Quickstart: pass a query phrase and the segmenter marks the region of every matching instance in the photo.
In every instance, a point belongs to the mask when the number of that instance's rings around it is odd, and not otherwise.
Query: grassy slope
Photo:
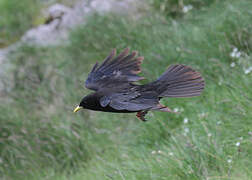
[[[41,9],[45,9],[47,7],[51,4],[59,3],[64,4],[68,6],[70,6],[75,3],[73,2],[76,0],[67,1],[69,0],[54,0],[47,2],[48,1],[38,0],[1,0],[0,3],[0,48],[3,48],[19,40],[20,38],[26,31],[34,26],[41,24],[45,22],[46,17],[40,13]]]
[[[28,29],[31,28],[34,23],[35,18],[38,13],[39,9],[38,8],[38,0],[21,0],[23,1],[15,0],[10,0],[12,1],[5,0],[1,0],[0,3],[0,48],[8,45],[18,40],[23,33]]]
[[[93,17],[88,24],[78,29],[72,33],[70,46],[62,47],[41,48],[23,47],[10,56],[15,65],[13,69],[14,77],[13,81],[15,89],[6,93],[11,99],[0,105],[0,155],[1,159],[0,176],[16,178],[23,174],[27,174],[27,179],[106,179],[219,179],[250,179],[252,175],[248,169],[252,169],[251,156],[251,129],[252,105],[251,74],[244,74],[244,67],[251,65],[251,14],[249,14],[252,4],[248,1],[231,1],[224,3],[214,3],[204,10],[193,10],[184,17],[175,21],[153,12],[137,21],[124,18],[106,17]],[[206,89],[201,97],[188,99],[167,99],[162,102],[172,108],[177,107],[183,111],[178,115],[154,112],[148,116],[149,121],[145,123],[138,121],[133,114],[112,114],[83,111],[77,114],[72,114],[72,109],[88,91],[82,88],[83,81],[94,62],[105,57],[110,50],[115,47],[121,49],[127,46],[136,49],[146,57],[143,67],[143,74],[150,80],[157,78],[166,68],[169,64],[180,63],[190,65],[201,72],[206,81]],[[247,54],[238,60],[230,57],[233,46]],[[190,119],[187,124],[182,123],[184,118]],[[236,61],[236,66],[231,68],[230,63]],[[241,143],[238,148],[237,142]]]

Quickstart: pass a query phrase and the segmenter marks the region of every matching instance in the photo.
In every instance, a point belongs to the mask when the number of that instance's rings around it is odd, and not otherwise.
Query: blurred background
[[[0,179],[70,179],[74,180],[111,179],[121,180],[166,179],[252,179],[252,110],[252,4],[252,0],[97,0],[0,0]],[[202,74],[206,82],[206,89],[200,97],[175,99],[167,98],[161,102],[180,114],[172,114],[160,112],[154,112],[147,115],[148,121],[144,123],[137,119],[134,114],[115,114],[83,110],[75,114],[71,111],[90,90],[84,89],[84,82],[91,68],[96,61],[102,61],[114,47],[121,51],[125,46],[137,51],[145,57],[142,74],[147,78],[141,83],[147,83],[159,77],[170,64],[181,63],[191,66]]]

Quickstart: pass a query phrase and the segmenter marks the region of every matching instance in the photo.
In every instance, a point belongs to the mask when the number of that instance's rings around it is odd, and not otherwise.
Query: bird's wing
[[[154,108],[157,103],[158,105],[158,100],[157,95],[154,95],[153,92],[145,92],[141,93],[137,91],[129,91],[127,92],[123,92],[111,94],[110,96],[104,96],[104,97],[100,99],[100,103],[103,107],[108,106],[109,106],[115,109],[119,110],[138,111],[142,110],[151,109],[153,106]]]
[[[116,53],[116,49],[112,50],[112,51],[108,57],[107,56],[101,65],[97,63],[96,63],[89,74],[87,79],[85,83],[85,87],[92,90],[98,91],[102,91],[102,89],[109,89],[113,90],[114,89],[119,88],[123,85],[128,84],[131,82],[133,82],[144,79],[144,78],[137,75],[137,74],[141,72],[140,67],[141,62],[145,58],[141,57],[143,56],[137,57],[137,52],[135,51],[129,54],[129,48],[127,48],[122,52],[116,57],[115,58]]]

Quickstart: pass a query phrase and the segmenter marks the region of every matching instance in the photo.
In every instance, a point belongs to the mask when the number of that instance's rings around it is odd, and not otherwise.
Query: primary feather
[[[143,57],[136,57],[138,52],[134,51],[130,54],[129,55],[129,50],[127,47],[123,52],[116,57],[113,57],[117,54],[115,48],[110,54],[103,62],[99,67],[98,63],[95,64],[92,70],[89,74],[87,79],[85,83],[85,86],[89,89],[97,91],[103,89],[114,87],[114,88],[119,84],[129,84],[130,82],[134,82],[142,79],[144,78],[137,75],[137,74],[141,72],[140,67],[140,65],[143,59]]]

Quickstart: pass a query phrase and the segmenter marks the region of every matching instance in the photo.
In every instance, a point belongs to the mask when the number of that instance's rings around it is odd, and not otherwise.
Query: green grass
[[[15,0],[1,0],[0,3],[0,48],[8,45],[18,40],[21,35],[27,30],[32,27],[33,23],[33,22],[37,16],[38,12],[38,0],[21,0],[23,1]]]
[[[252,48],[251,29],[251,22],[252,16],[250,12],[252,4],[249,0],[242,1],[218,1],[204,5],[204,9],[195,9],[175,20],[165,13],[155,10],[150,10],[138,20],[110,15],[103,17],[97,16],[91,17],[87,24],[79,27],[71,33],[70,44],[64,46],[41,48],[30,47],[25,45],[11,54],[9,58],[13,65],[11,72],[12,76],[7,76],[1,79],[6,83],[6,92],[1,98],[0,113],[0,178],[5,179],[20,179],[20,175],[26,179],[71,179],[75,180],[84,179],[183,179],[251,179],[252,160],[251,137],[252,125],[251,121],[252,91],[251,73],[246,75],[243,69],[252,65],[251,52]],[[181,63],[189,65],[201,72],[206,81],[206,88],[201,97],[176,99],[170,98],[165,99],[161,102],[173,109],[179,107],[181,114],[172,114],[160,112],[154,112],[147,115],[148,121],[144,123],[135,118],[135,114],[114,114],[84,110],[75,114],[71,113],[74,107],[88,91],[82,87],[90,69],[95,62],[103,59],[114,46],[120,50],[128,46],[140,52],[145,58],[143,65],[143,75],[147,78],[146,83],[157,78],[170,64]],[[235,46],[243,52],[242,57],[238,59],[231,58],[230,54]],[[229,67],[232,62],[236,63],[235,67]],[[188,118],[188,123],[183,122],[184,118]],[[240,146],[236,146],[236,142],[240,142]]]
[[[49,1],[35,0],[1,0],[0,3],[0,48],[6,47],[11,44],[19,40],[22,35],[29,29],[38,25],[45,23],[47,16],[46,18],[45,14],[40,13],[40,10],[42,13],[46,9],[51,5],[57,3],[61,3],[67,6],[70,6],[74,4],[74,1],[62,0],[53,0]]]

